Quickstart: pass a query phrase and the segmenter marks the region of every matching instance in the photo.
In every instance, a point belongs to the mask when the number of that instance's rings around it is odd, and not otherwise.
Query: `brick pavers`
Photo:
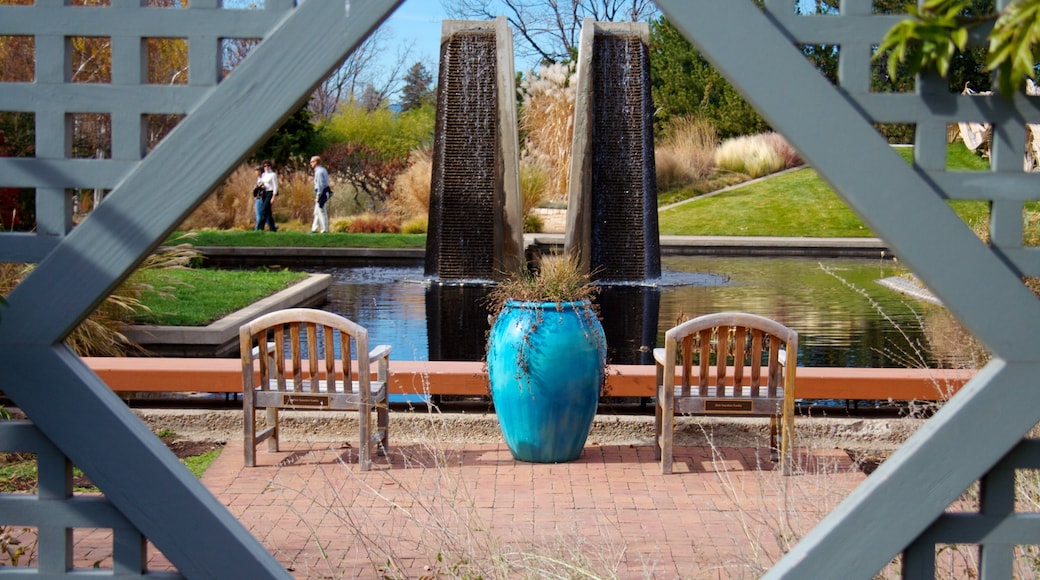
[[[398,445],[369,472],[357,471],[355,450],[348,446],[305,442],[284,444],[280,453],[259,452],[256,468],[244,468],[240,441],[230,443],[203,477],[203,483],[298,578],[398,576],[412,578],[450,572],[488,577],[540,576],[573,564],[602,577],[637,578],[754,578],[783,552],[777,538],[801,537],[864,478],[841,450],[821,450],[799,456],[800,471],[786,478],[775,471],[766,454],[752,449],[681,447],[675,449],[676,474],[662,476],[649,446],[588,446],[579,460],[562,464],[534,464],[514,461],[505,445]]]
[[[743,448],[675,447],[675,473],[662,476],[650,446],[587,446],[579,460],[562,464],[534,464],[515,461],[504,444],[398,444],[387,457],[377,457],[371,472],[357,471],[356,450],[348,445],[311,442],[283,443],[282,452],[269,453],[260,445],[257,468],[244,468],[242,442],[232,440],[204,475],[202,482],[296,578],[354,578],[459,576],[493,578],[579,576],[570,565],[601,578],[757,578],[791,546],[782,544],[803,536],[865,477],[839,449],[803,451],[796,456],[796,474],[785,478],[776,471],[766,452]],[[89,566],[98,559],[104,567],[111,564],[111,533],[85,531],[76,535],[76,566]],[[150,569],[169,569],[167,560],[154,547],[150,549]]]

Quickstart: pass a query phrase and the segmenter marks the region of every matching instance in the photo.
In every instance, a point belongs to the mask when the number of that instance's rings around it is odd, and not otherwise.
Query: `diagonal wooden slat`
[[[312,90],[397,4],[373,0],[349,2],[306,2],[264,42],[154,149],[80,226],[73,231],[8,298],[11,307],[3,314],[3,327],[20,327],[16,342],[48,344],[61,339],[92,310],[99,302],[203,200],[205,195],[310,94]],[[77,293],[65,292],[61,280],[76,280]],[[12,335],[0,332],[0,345]],[[49,305],[43,311],[30,307],[35,304]]]
[[[149,537],[180,571],[188,577],[227,578],[288,577],[287,572],[241,526],[72,352],[59,343],[205,196],[259,142],[272,131],[351,50],[396,7],[397,3],[378,0],[339,2],[313,0],[292,11],[236,71],[208,93],[173,132],[127,176],[85,222],[68,235],[8,297],[9,306],[0,315],[0,368],[4,369],[2,389],[72,461],[83,469],[130,521]]]
[[[767,577],[869,577],[914,540],[958,495],[996,463],[1040,418],[1040,397],[1027,376],[1037,368],[1036,329],[1040,323],[1040,303],[1022,284],[1017,273],[977,238],[945,204],[940,190],[901,160],[875,131],[856,103],[830,85],[807,62],[788,36],[751,2],[658,0],[658,5],[681,31],[717,66],[775,128],[784,135],[876,233],[883,238],[943,302],[995,354],[992,362],[850,497],[776,565]],[[985,422],[985,437],[978,434],[979,421],[998,416],[1001,420]]]
[[[769,22],[764,13],[746,1],[720,3],[705,1],[689,4],[666,0],[657,2],[665,13],[741,91],[770,124],[782,133],[876,234],[883,238],[974,334],[992,350],[1011,360],[1029,360],[1036,356],[1032,330],[1022,323],[1023,318],[1040,321],[1040,302],[1021,284],[1016,273],[997,258],[946,204],[937,190],[901,159],[850,102],[808,63],[796,46]],[[744,35],[755,34],[754,42],[742,42]],[[971,276],[966,275],[965,264],[971,264]],[[981,304],[993,304],[994,308],[977,308]],[[776,87],[787,87],[782,96]],[[738,38],[731,30],[742,30]]]

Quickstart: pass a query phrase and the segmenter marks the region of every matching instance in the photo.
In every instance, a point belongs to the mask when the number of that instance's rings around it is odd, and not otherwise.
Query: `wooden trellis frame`
[[[58,450],[91,476],[127,520],[155,543],[185,576],[236,577],[284,577],[288,574],[161,445],[89,369],[60,342],[266,134],[400,2],[373,0],[311,0],[293,8],[292,0],[267,0],[262,14],[222,15],[218,0],[192,0],[188,8],[157,15],[134,0],[115,0],[102,8],[67,7],[62,0],[37,0],[33,6],[0,6],[0,35],[36,36],[36,82],[5,84],[0,91],[0,111],[36,111],[38,145],[33,159],[0,159],[0,186],[35,188],[39,229],[33,234],[0,233],[0,261],[38,262],[36,270],[8,298],[11,306],[0,311],[0,384]],[[769,577],[869,577],[901,552],[929,554],[933,534],[948,524],[944,511],[971,483],[985,478],[990,489],[1006,479],[994,467],[1040,419],[1040,392],[1031,381],[1040,368],[1040,302],[1021,282],[1021,275],[1040,276],[1040,251],[1022,245],[1022,206],[1040,194],[1040,176],[1022,172],[1026,124],[1040,122],[1037,98],[971,97],[947,92],[942,80],[921,77],[913,94],[869,93],[870,50],[899,17],[871,14],[871,2],[843,0],[840,15],[797,16],[794,0],[766,0],[764,11],[749,0],[657,0],[672,22],[703,52],[990,351],[994,359],[929,422],[771,571]],[[140,38],[148,36],[188,37],[191,45],[191,84],[162,90],[139,84]],[[1040,542],[1037,526],[1006,510],[1006,494],[996,491],[983,508],[985,522],[1012,522],[982,540],[983,575],[1007,578],[1011,569],[1009,544]],[[992,171],[968,175],[945,172],[945,126],[963,121],[995,124]],[[84,113],[111,106],[115,144],[112,160],[68,160],[64,119],[70,103]],[[114,69],[112,86],[76,86],[65,82],[65,36],[112,36]],[[162,113],[187,115],[175,131],[146,157],[140,153],[134,116],[157,99],[165,103]],[[229,78],[217,83],[214,42],[222,36],[257,36],[265,39]],[[992,245],[983,244],[946,204],[947,199],[990,200]],[[873,129],[872,122],[916,123],[915,163],[907,166]],[[82,225],[71,231],[67,187],[112,187],[111,194]],[[840,44],[840,87],[831,86],[801,55],[799,44]],[[910,565],[906,575],[927,574],[927,568]],[[46,565],[60,571],[64,561],[60,555]]]

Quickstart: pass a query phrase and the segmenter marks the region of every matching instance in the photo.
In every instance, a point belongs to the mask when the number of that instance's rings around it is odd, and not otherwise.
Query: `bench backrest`
[[[749,313],[723,312],[698,317],[682,323],[667,331],[665,336],[666,354],[665,368],[681,366],[678,396],[715,397],[731,396],[740,397],[782,397],[785,386],[794,384],[794,375],[797,362],[797,332],[773,320]],[[726,386],[739,386],[745,388],[727,391]]]
[[[274,312],[260,317],[240,328],[240,345],[245,385],[248,390],[256,389],[276,391],[315,392],[349,392],[354,388],[351,380],[355,355],[357,359],[358,392],[364,403],[369,395],[368,383],[370,378],[367,329],[339,315],[315,309],[295,308]]]

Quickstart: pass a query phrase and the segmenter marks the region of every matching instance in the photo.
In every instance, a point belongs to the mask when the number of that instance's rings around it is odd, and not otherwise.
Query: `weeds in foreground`
[[[295,483],[277,488],[290,504],[312,506],[295,510],[312,544],[316,546],[325,570],[323,578],[351,577],[366,569],[382,578],[411,578],[417,575],[430,578],[618,578],[617,570],[625,554],[625,540],[601,517],[591,526],[579,522],[540,529],[514,498],[489,496],[481,487],[482,482],[464,473],[478,458],[449,447],[458,426],[445,418],[433,404],[415,413],[425,432],[418,443],[393,446],[386,460],[388,468],[364,474],[355,470],[353,453],[333,448],[334,461],[321,451],[311,451],[299,456],[290,456],[280,464],[280,469],[293,469],[305,460],[316,462],[314,476],[277,478]],[[332,525],[348,529],[348,533],[327,536]],[[346,484],[333,470],[348,472]],[[536,481],[525,485],[524,490],[533,492]],[[487,518],[493,506],[497,517]]]

